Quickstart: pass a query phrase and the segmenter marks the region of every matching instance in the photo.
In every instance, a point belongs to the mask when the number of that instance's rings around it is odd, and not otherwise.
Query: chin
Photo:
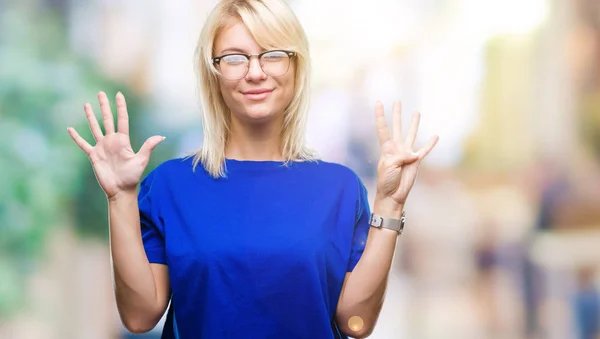
[[[268,105],[258,104],[260,105],[253,105],[246,108],[244,116],[249,120],[259,122],[267,121],[277,117],[276,110],[271,107],[264,107]]]
[[[255,123],[265,123],[271,121],[275,119],[276,115],[270,112],[248,112],[245,114],[245,118],[248,122]]]

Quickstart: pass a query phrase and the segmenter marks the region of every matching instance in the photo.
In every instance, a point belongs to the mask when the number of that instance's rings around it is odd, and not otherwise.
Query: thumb
[[[401,166],[406,164],[410,164],[418,160],[419,158],[419,154],[417,153],[405,153],[405,154],[392,157],[389,159],[390,163],[396,166]]]
[[[166,138],[167,137],[161,136],[153,136],[149,138],[148,138],[141,147],[138,153],[148,158],[150,157],[151,153],[156,146]]]

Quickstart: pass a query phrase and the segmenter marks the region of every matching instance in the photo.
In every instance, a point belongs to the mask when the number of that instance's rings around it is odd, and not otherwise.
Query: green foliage
[[[143,110],[142,99],[127,92],[126,88],[102,75],[93,63],[71,52],[66,41],[67,33],[61,14],[40,8],[36,11],[17,2],[0,12],[0,104],[0,318],[8,316],[25,304],[24,279],[34,268],[43,250],[44,241],[55,227],[66,227],[74,222],[80,234],[104,239],[107,234],[106,200],[96,181],[88,159],[71,140],[66,131],[66,126],[73,126],[89,141],[93,141],[83,114],[83,102],[90,102],[96,107],[95,98],[98,90],[104,90],[110,97],[120,90],[127,96],[129,111],[137,113],[130,116],[132,131],[140,124],[137,117],[148,116]],[[131,141],[137,150],[142,141],[135,139]],[[168,152],[163,146],[159,152]],[[152,159],[161,158],[160,153]]]

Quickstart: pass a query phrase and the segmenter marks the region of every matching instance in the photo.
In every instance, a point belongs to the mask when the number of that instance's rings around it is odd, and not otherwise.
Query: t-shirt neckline
[[[227,158],[225,158],[225,163],[227,170],[239,170],[250,169],[263,170],[274,169],[285,168],[285,161],[263,160],[242,160]]]

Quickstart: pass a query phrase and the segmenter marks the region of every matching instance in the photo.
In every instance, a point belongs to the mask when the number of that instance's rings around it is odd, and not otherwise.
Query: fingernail
[[[413,152],[412,155],[414,157],[419,157],[419,153],[417,152]]]
[[[166,136],[162,136],[162,140],[165,140],[166,138]]]

